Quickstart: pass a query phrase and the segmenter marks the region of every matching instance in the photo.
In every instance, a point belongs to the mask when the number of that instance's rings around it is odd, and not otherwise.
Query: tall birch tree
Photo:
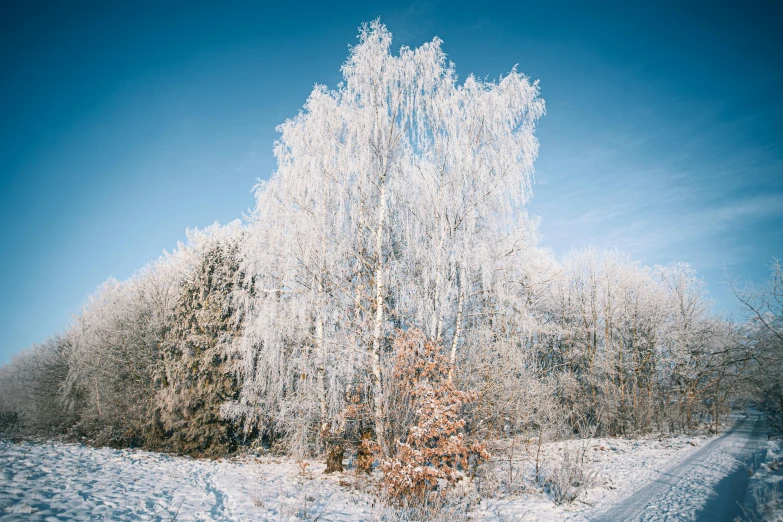
[[[329,432],[344,401],[345,387],[357,381],[367,382],[376,437],[384,445],[384,369],[390,362],[392,331],[417,326],[434,339],[448,339],[450,363],[453,371],[459,345],[465,342],[469,303],[488,303],[488,290],[508,290],[521,279],[519,268],[508,262],[533,243],[535,226],[523,210],[530,193],[533,162],[538,151],[533,126],[545,110],[536,85],[515,70],[493,83],[470,76],[461,85],[437,38],[415,49],[403,47],[397,56],[391,53],[391,34],[378,20],[361,28],[358,41],[342,69],[344,81],[334,91],[317,85],[299,115],[278,127],[281,135],[275,150],[279,168],[271,180],[259,186],[251,236],[247,245],[248,273],[255,274],[256,300],[239,295],[252,319],[238,348],[243,355],[244,396],[224,409],[228,415],[254,417],[258,422],[284,430],[303,444],[315,422],[321,432]],[[283,415],[296,411],[305,424],[295,426]]]

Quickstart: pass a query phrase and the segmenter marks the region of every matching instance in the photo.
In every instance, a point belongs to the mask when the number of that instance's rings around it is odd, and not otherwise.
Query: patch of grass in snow
[[[589,447],[589,441],[583,441],[575,448],[569,443],[563,445],[559,461],[554,463],[551,467],[544,472],[544,483],[555,504],[569,504],[574,502],[597,482],[597,474],[585,457]]]

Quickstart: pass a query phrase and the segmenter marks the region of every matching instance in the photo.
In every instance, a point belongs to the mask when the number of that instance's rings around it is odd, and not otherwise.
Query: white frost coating
[[[171,309],[180,291],[180,286],[192,271],[209,244],[230,241],[237,242],[245,229],[238,219],[224,226],[216,224],[203,230],[193,229],[187,231],[187,244],[180,244],[172,254],[166,253],[155,262],[147,266],[125,281],[110,279],[98,288],[83,307],[80,315],[75,317],[66,335],[67,376],[62,390],[65,402],[81,408],[81,423],[94,423],[106,430],[127,428],[128,423],[149,417],[153,408],[151,391],[162,371],[159,353],[165,330],[169,325]]]
[[[535,243],[535,223],[525,212],[538,145],[534,132],[535,122],[545,111],[537,86],[515,70],[493,83],[470,77],[460,84],[437,39],[416,49],[402,48],[397,56],[390,54],[391,34],[378,21],[363,27],[343,70],[344,82],[333,91],[317,85],[299,115],[278,127],[281,135],[275,150],[279,167],[271,180],[258,186],[256,208],[244,252],[245,268],[255,285],[236,297],[248,319],[243,337],[235,344],[242,357],[243,397],[223,409],[228,416],[249,421],[248,426],[288,433],[296,451],[306,451],[311,426],[336,423],[347,385],[367,386],[373,398],[376,432],[383,432],[383,386],[389,336],[398,328],[416,327],[452,348],[456,363],[460,346],[477,342],[469,332],[491,321],[493,315],[513,314],[523,321],[527,315],[526,284],[530,282],[529,259]]]

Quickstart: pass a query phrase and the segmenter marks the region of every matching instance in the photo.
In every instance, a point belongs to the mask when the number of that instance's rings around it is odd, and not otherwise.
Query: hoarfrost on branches
[[[299,115],[278,127],[281,135],[275,150],[279,168],[270,181],[258,186],[257,204],[244,257],[255,286],[237,297],[244,304],[249,324],[237,347],[243,359],[243,389],[241,399],[223,410],[236,418],[252,418],[266,429],[286,431],[301,451],[310,441],[315,424],[323,434],[334,430],[347,387],[359,381],[368,386],[372,398],[375,433],[384,444],[384,372],[390,361],[390,333],[396,328],[416,327],[450,347],[451,376],[457,364],[459,347],[471,342],[469,331],[492,320],[498,312],[524,315],[527,273],[523,259],[534,247],[535,227],[523,208],[530,194],[533,164],[538,146],[533,127],[545,110],[536,85],[515,70],[493,83],[470,77],[460,84],[437,39],[416,49],[402,48],[397,56],[390,53],[391,35],[378,21],[362,27],[358,41],[342,69],[344,80],[334,91],[317,85]]]

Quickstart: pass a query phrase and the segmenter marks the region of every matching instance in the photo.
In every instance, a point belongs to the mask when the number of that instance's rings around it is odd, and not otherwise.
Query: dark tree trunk
[[[342,446],[338,444],[329,444],[327,449],[326,460],[326,468],[324,473],[329,474],[335,472],[343,472],[343,466],[344,450]]]

